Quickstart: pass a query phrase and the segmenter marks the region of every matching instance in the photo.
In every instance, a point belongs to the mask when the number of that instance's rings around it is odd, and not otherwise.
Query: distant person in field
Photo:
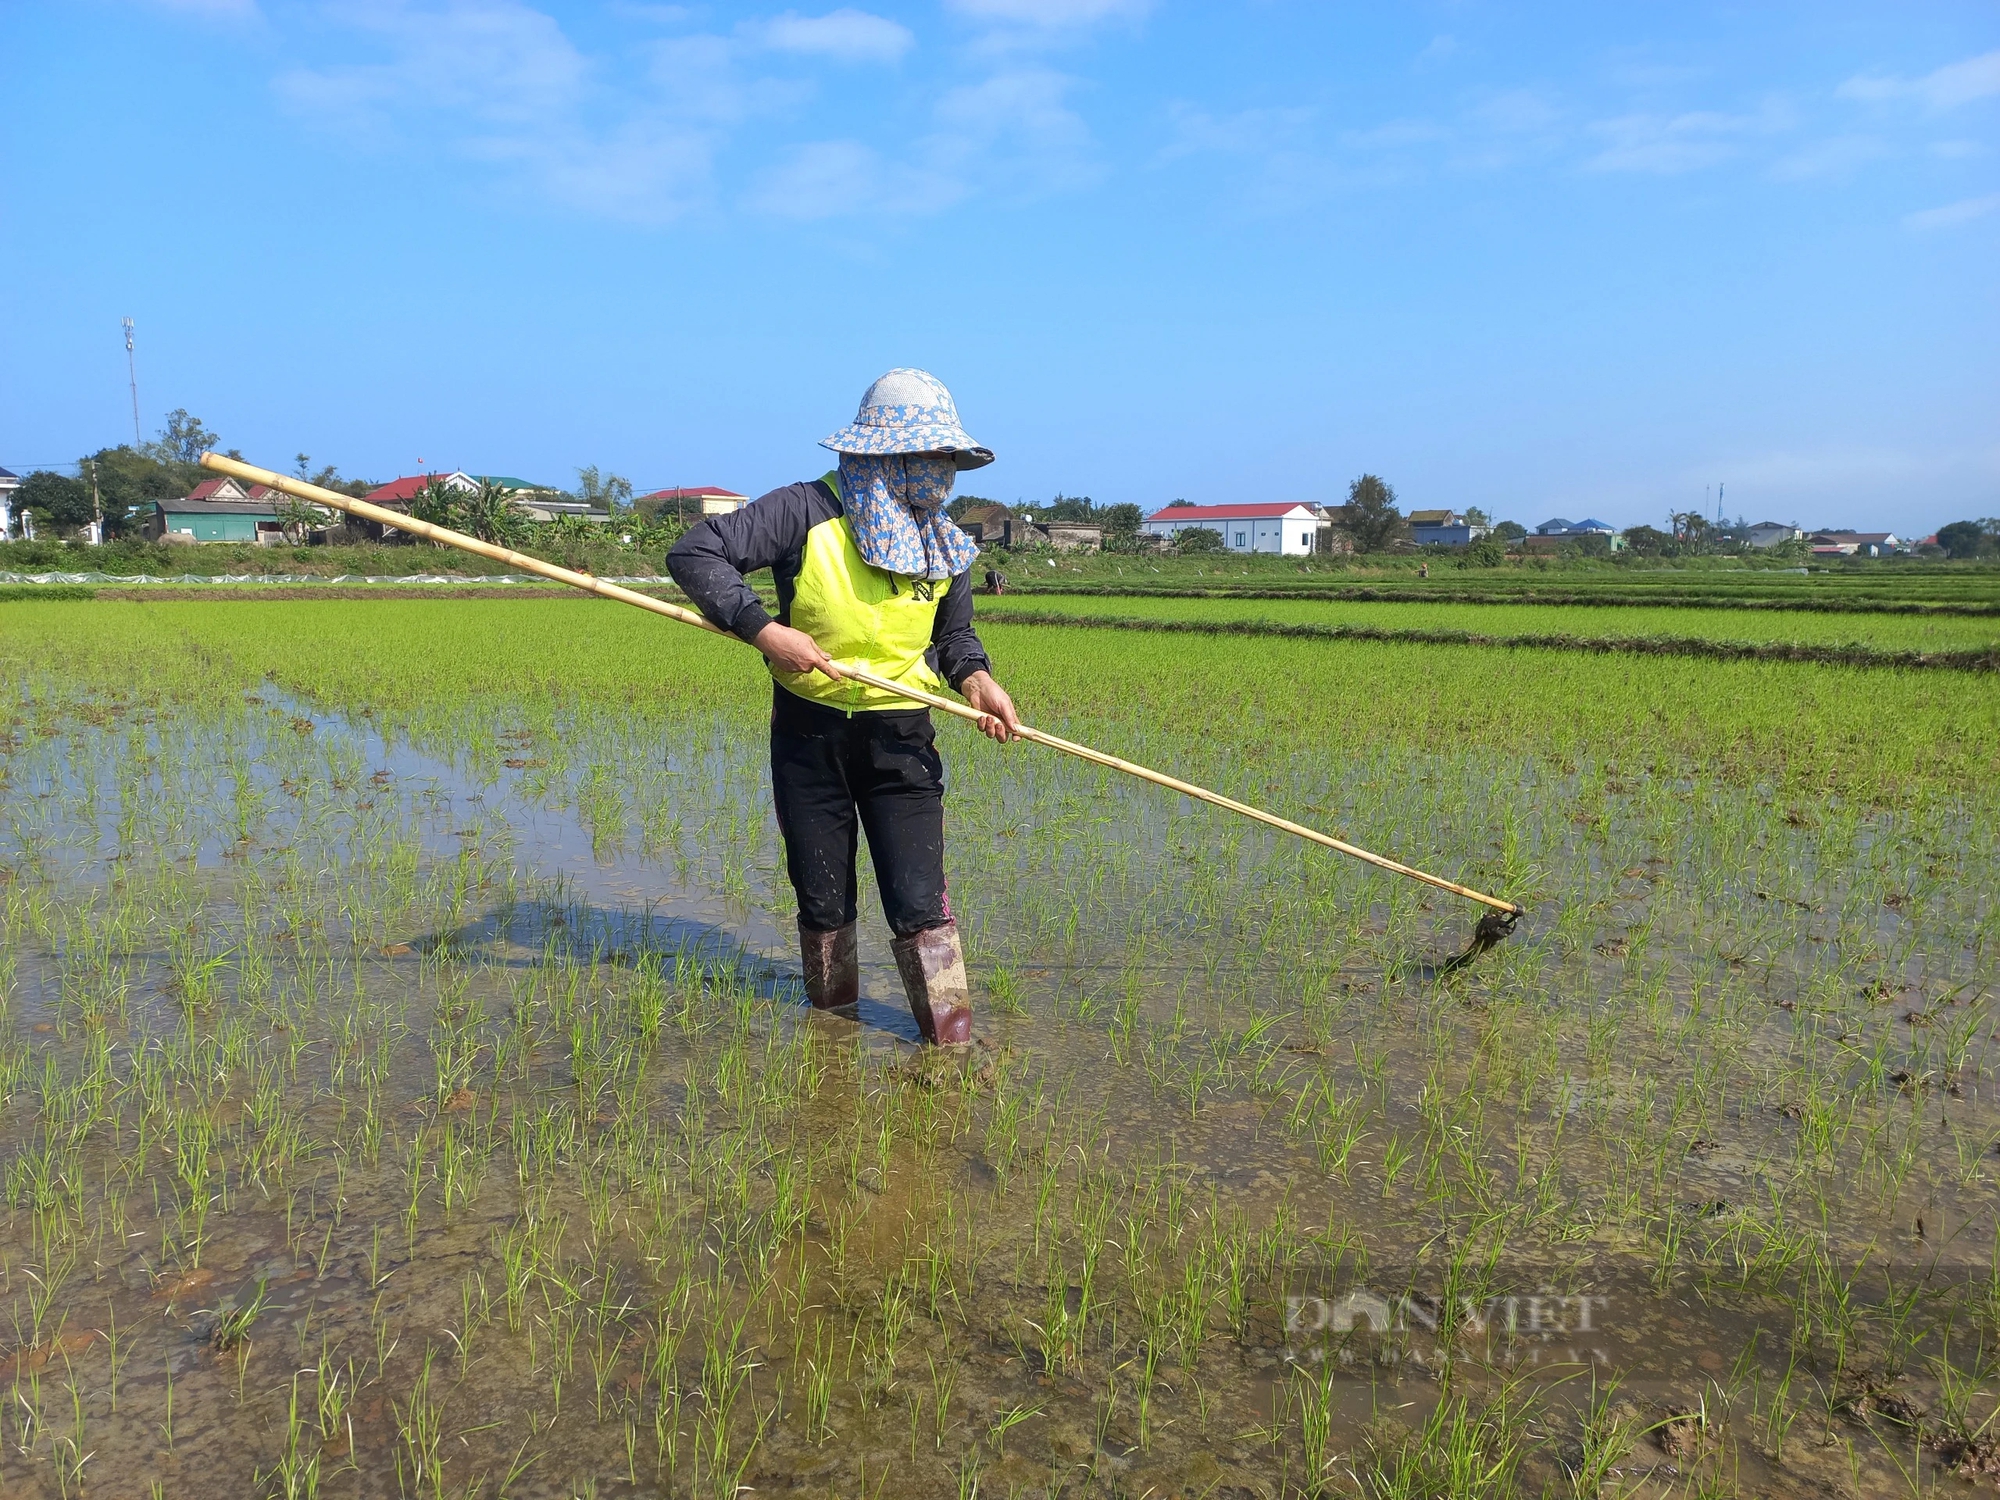
[[[807,995],[817,1009],[848,1012],[858,1001],[856,833],[865,830],[901,977],[917,1024],[926,1042],[959,1045],[971,1039],[972,1008],[959,935],[946,892],[942,815],[943,773],[928,709],[844,676],[855,667],[935,694],[951,687],[983,715],[981,731],[1004,743],[1018,727],[1016,712],[974,630],[971,575],[978,548],[945,512],[957,472],[989,464],[995,455],[965,433],[948,390],[926,371],[896,368],[868,388],[854,423],[821,442],[840,456],[834,472],[772,491],[734,513],[706,518],[688,531],[668,556],[670,574],[710,621],[760,648],[772,673],[771,766],[776,811],[799,908],[798,927]],[[775,620],[744,580],[744,574],[772,568],[779,603]]]

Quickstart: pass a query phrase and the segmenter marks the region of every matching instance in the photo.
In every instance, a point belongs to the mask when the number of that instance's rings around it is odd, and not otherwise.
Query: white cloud
[[[1390,121],[1371,127],[1341,132],[1339,139],[1342,145],[1359,150],[1378,151],[1397,150],[1436,143],[1449,137],[1450,132],[1433,122],[1418,119]]]
[[[744,45],[734,39],[705,33],[662,40],[651,44],[647,80],[652,90],[649,107],[674,118],[712,125],[733,125],[795,105],[811,92],[807,83],[744,75],[738,68]]]
[[[1868,163],[1886,158],[1892,154],[1885,142],[1868,135],[1850,134],[1832,137],[1806,146],[1779,159],[1772,167],[1772,175],[1783,180],[1801,180],[1843,176]]]
[[[150,0],[151,4],[162,9],[216,19],[235,20],[255,19],[261,14],[257,0]]]
[[[294,113],[334,132],[401,151],[427,146],[441,153],[498,167],[550,200],[605,216],[652,222],[670,220],[703,203],[722,128],[755,107],[760,91],[730,81],[731,43],[721,38],[680,38],[649,44],[653,90],[611,86],[600,63],[579,52],[553,17],[517,0],[346,0],[324,7],[325,18],[375,44],[377,61],[289,69],[273,80],[278,96]]]
[[[1177,102],[1168,110],[1176,138],[1159,151],[1156,160],[1164,162],[1199,153],[1261,154],[1297,144],[1318,114],[1313,108],[1256,108],[1219,116]]]
[[[915,37],[907,28],[891,20],[845,6],[820,17],[806,17],[790,11],[768,21],[750,24],[745,31],[773,50],[826,57],[849,62],[897,62],[915,43]]]
[[[1459,49],[1455,36],[1449,34],[1438,34],[1417,54],[1416,63],[1420,66],[1441,62],[1456,53]]]
[[[1534,134],[1548,131],[1560,122],[1562,111],[1540,93],[1530,89],[1517,89],[1500,92],[1484,100],[1470,111],[1471,118],[1486,130],[1507,135]]]
[[[2000,48],[1939,68],[1914,80],[1895,75],[1871,75],[1854,77],[1841,84],[1837,92],[1843,97],[1876,103],[1912,98],[1931,110],[1944,110],[2000,94]]]
[[[1674,115],[1636,113],[1592,123],[1588,129],[1607,144],[1585,164],[1592,170],[1672,175],[1713,165],[1740,153],[1744,139],[1782,127],[1774,114],[1736,115],[1713,111],[1692,111]]]
[[[1011,134],[1045,145],[1080,145],[1089,133],[1080,117],[1066,105],[1065,97],[1076,80],[1047,69],[1027,68],[1002,72],[980,83],[951,90],[940,99],[935,111],[940,122],[983,141]]]
[[[466,110],[481,121],[535,121],[569,109],[580,96],[589,68],[552,17],[515,0],[457,0],[426,6],[382,2],[329,5],[328,17],[377,38],[390,55],[384,62],[287,71],[275,81],[280,96],[308,113],[346,113],[354,124],[374,123],[390,108]]]
[[[977,20],[1052,29],[1088,25],[1107,20],[1141,17],[1150,9],[1151,0],[948,0],[951,9]]]
[[[1909,214],[1903,220],[1905,227],[1922,232],[1934,231],[1954,227],[2000,211],[2000,192],[1966,199],[1950,204]]]
[[[893,158],[862,142],[846,138],[799,145],[761,180],[745,201],[756,211],[785,217],[819,219],[868,212],[915,216],[943,211],[980,190],[1036,196],[1077,186],[1094,177],[1088,127],[1065,101],[1074,80],[1046,69],[1015,69],[943,94],[934,108],[935,129],[913,143],[906,156]]]
[[[870,146],[850,139],[809,143],[795,148],[784,162],[765,175],[747,201],[751,209],[780,217],[816,220],[867,212],[919,215],[941,211],[964,198],[964,187],[947,175],[920,166],[891,162]]]
[[[543,134],[512,133],[470,137],[461,144],[467,157],[515,167],[548,198],[594,214],[639,222],[667,222],[704,201],[713,153],[713,139],[705,133],[647,121],[635,121],[605,133],[562,127]]]

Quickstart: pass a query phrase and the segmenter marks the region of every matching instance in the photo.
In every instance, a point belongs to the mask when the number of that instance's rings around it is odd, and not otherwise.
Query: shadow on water
[[[526,969],[552,956],[571,963],[602,964],[632,970],[647,970],[682,985],[698,982],[704,989],[747,994],[763,1001],[809,1010],[799,971],[746,944],[739,929],[680,915],[658,903],[640,910],[599,906],[578,901],[528,900],[499,904],[471,920],[413,937],[408,946],[418,954],[476,961],[491,969]],[[897,980],[893,964],[863,964],[864,992],[853,1020],[865,1032],[898,1041],[917,1043],[920,1035],[908,1010],[866,992]]]
[[[416,948],[479,948],[486,960],[502,966],[529,962],[524,955],[504,952],[510,943],[539,949],[554,940],[565,957],[633,966],[649,959],[689,978],[688,966],[711,982],[741,986],[760,998],[806,1007],[801,973],[790,959],[793,937],[772,914],[675,881],[656,859],[622,848],[609,848],[576,820],[527,795],[520,773],[504,770],[496,782],[481,782],[451,762],[384,735],[379,729],[266,685],[260,696],[270,705],[313,724],[316,733],[346,741],[402,783],[425,785],[432,800],[499,819],[513,840],[516,865],[554,884],[551,898],[497,906],[481,918],[412,942]],[[867,1034],[914,1043],[920,1040],[893,962],[862,961],[863,993],[854,1020]]]

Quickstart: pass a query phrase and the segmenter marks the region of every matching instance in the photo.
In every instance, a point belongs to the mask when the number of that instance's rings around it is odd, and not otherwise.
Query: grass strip
[[[1305,585],[1286,589],[1117,586],[1069,584],[1058,587],[1010,587],[1017,596],[1149,598],[1407,603],[1516,604],[1666,608],[1676,607],[1762,611],[2000,617],[2000,603],[1907,602],[1868,597],[1850,599],[1757,597],[1701,592],[1654,595],[1637,589],[1631,591],[1508,589],[1503,590],[1348,587],[1325,589]]]
[[[96,591],[90,587],[79,585],[9,585],[0,587],[0,602],[15,601],[73,601],[88,600],[96,597]]]
[[[1929,652],[1875,650],[1867,647],[1720,641],[1698,637],[1581,637],[1562,633],[1497,635],[1460,630],[1387,629],[1373,626],[1297,624],[1247,621],[1197,621],[1092,616],[1054,612],[987,608],[980,612],[981,623],[1211,635],[1230,635],[1535,649],[1603,654],[1628,654],[1788,662],[1853,667],[1988,672],[2000,671],[2000,649]]]

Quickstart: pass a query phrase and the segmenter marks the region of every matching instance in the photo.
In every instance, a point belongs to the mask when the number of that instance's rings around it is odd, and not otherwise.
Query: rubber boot
[[[804,986],[809,1000],[816,1010],[840,1010],[855,1007],[859,997],[857,927],[852,923],[828,933],[810,929],[800,923],[798,931],[803,964]]]
[[[949,920],[943,925],[893,940],[892,949],[915,1018],[925,1041],[937,1045],[961,1045],[971,1042],[972,1007],[957,925]]]

